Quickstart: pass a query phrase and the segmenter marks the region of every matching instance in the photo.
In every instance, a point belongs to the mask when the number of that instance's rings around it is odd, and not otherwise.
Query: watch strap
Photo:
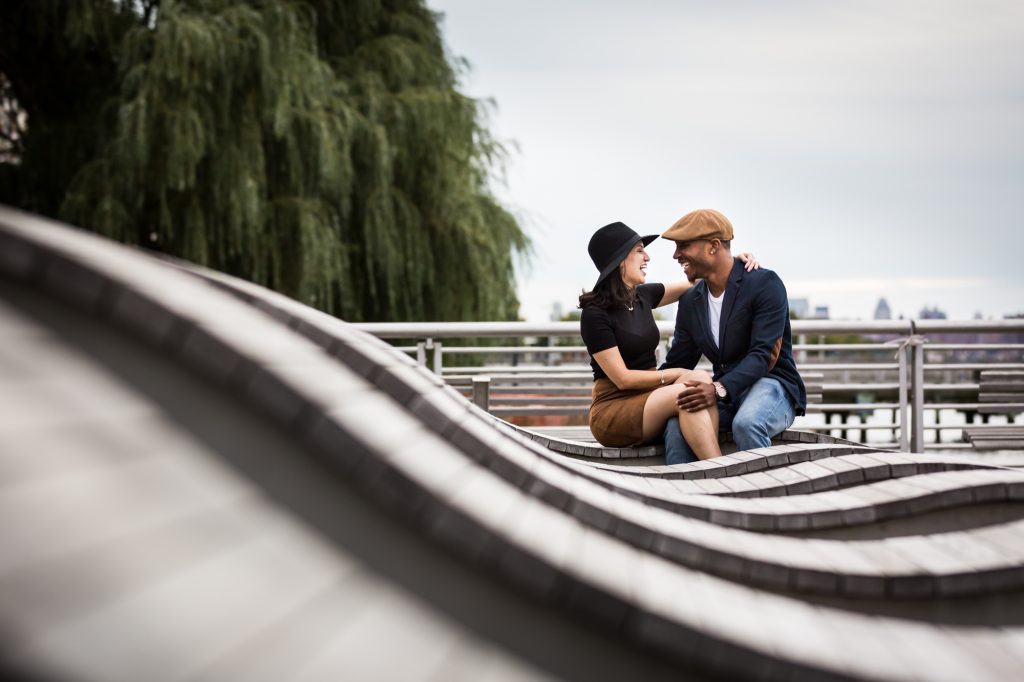
[[[727,391],[723,384],[716,380],[713,384],[714,388],[715,386],[716,394],[719,399],[724,399],[727,395]]]

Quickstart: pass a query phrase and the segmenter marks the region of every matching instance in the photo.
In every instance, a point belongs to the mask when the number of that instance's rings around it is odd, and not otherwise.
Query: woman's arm
[[[631,390],[655,388],[674,383],[686,370],[679,368],[669,368],[662,370],[631,370],[626,367],[618,347],[614,346],[593,355],[598,364],[611,381],[621,390]]]
[[[692,283],[687,280],[678,282],[664,283],[665,292],[660,302],[654,307],[659,307],[674,303],[690,288],[692,287]]]
[[[665,292],[662,299],[655,307],[659,307],[674,303],[693,285],[687,280],[664,284]],[[759,262],[753,254],[745,252],[738,255],[738,257],[744,264],[745,269],[749,272],[760,267]]]

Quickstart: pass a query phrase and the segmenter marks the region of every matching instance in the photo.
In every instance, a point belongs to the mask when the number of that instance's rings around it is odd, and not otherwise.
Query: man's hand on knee
[[[689,412],[694,412],[709,408],[717,403],[717,396],[715,388],[713,384],[690,380],[683,383],[687,387],[677,395],[677,407],[682,410]]]

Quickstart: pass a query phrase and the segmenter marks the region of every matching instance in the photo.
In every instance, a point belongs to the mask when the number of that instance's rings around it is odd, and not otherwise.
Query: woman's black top
[[[638,370],[649,370],[656,366],[655,350],[660,340],[660,334],[654,319],[653,310],[664,296],[665,288],[661,283],[640,284],[636,290],[637,298],[632,311],[621,305],[608,309],[591,305],[584,308],[581,314],[581,334],[590,356],[595,379],[608,377],[593,358],[594,354],[617,346],[627,368]]]

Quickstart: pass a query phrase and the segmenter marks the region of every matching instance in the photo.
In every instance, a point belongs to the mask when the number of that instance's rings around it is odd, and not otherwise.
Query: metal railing
[[[800,372],[823,374],[823,402],[808,410],[825,414],[825,424],[806,427],[821,431],[852,430],[889,430],[898,435],[898,448],[918,452],[934,444],[925,443],[925,430],[937,434],[964,426],[939,424],[938,410],[960,410],[971,420],[979,408],[977,372],[987,369],[1024,370],[1024,323],[1024,319],[956,321],[937,320],[849,321],[793,320],[794,353]],[[386,340],[411,340],[414,344],[398,346],[451,382],[460,384],[480,402],[486,389],[479,377],[516,381],[561,380],[583,384],[590,380],[591,372],[577,322],[472,322],[464,323],[362,323],[356,327]],[[895,411],[891,422],[849,426],[846,422],[848,416],[889,409]],[[666,320],[657,322],[663,340],[658,349],[658,363],[663,360],[674,325]],[[826,343],[828,338],[838,335],[858,335],[864,337],[853,343]],[[501,346],[476,345],[479,339],[504,339]],[[586,413],[587,406],[561,408],[557,413]],[[480,357],[507,358],[507,362],[480,364]],[[985,339],[985,334],[1018,335],[1016,339]],[[1005,409],[1024,413],[1024,404],[1006,403]],[[934,424],[926,424],[925,410],[935,412]],[[445,364],[445,358],[464,358],[463,364]],[[839,414],[843,425],[829,423],[830,415]],[[967,335],[966,339],[943,340],[946,335]]]

